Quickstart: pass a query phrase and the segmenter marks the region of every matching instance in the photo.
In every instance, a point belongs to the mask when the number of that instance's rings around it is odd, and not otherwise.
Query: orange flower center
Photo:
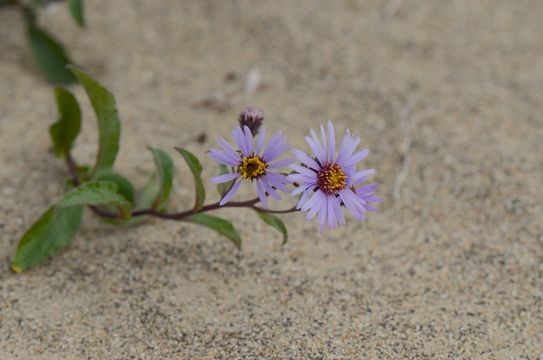
[[[332,163],[326,165],[318,172],[317,177],[317,184],[320,190],[327,194],[333,194],[342,189],[346,187],[347,183],[347,177],[344,172],[342,168],[337,164]]]

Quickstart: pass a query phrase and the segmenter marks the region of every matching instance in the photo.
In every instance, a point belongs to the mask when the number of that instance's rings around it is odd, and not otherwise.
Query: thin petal
[[[337,217],[339,224],[344,225],[345,223],[345,218],[342,210],[340,204],[340,202],[336,197],[334,203],[333,201],[335,213]]]
[[[286,185],[289,181],[285,175],[277,173],[268,173],[262,178],[265,180],[269,183],[274,187],[282,191],[287,192],[289,191]]]
[[[289,167],[293,170],[300,174],[302,174],[307,175],[307,176],[316,178],[317,174],[316,175],[315,171],[309,169],[296,164],[291,164]]]
[[[345,134],[341,145],[339,150],[337,159],[336,160],[337,163],[343,163],[354,151],[356,147],[360,142],[360,138],[354,138],[351,136],[349,131],[347,130]]]
[[[258,180],[256,180],[256,184],[257,192],[259,198],[262,204],[265,208],[268,208],[269,206],[265,192],[261,183],[260,179]]]
[[[327,212],[328,207],[327,204],[328,200],[329,200],[327,196],[326,196],[322,205],[320,208],[318,216],[318,221],[320,229],[320,232],[322,232],[324,228],[325,224],[326,226]]]
[[[210,179],[210,182],[215,183],[222,183],[230,181],[235,179],[239,177],[241,175],[238,173],[227,173],[229,174],[225,174],[214,177]]]
[[[333,125],[331,121],[327,121],[328,133],[328,144],[327,161],[331,163],[334,159],[335,153],[335,135]]]
[[[243,130],[244,132],[244,137],[246,144],[247,148],[252,155],[253,151],[253,148],[254,138],[248,126],[244,126]]]
[[[357,196],[349,189],[345,189],[339,192],[340,197],[345,206],[354,217],[360,221],[363,217],[363,206],[361,203],[361,199]]]
[[[218,144],[223,148],[225,152],[230,158],[235,159],[233,158],[239,159],[239,155],[235,150],[226,140],[222,138],[218,138],[217,141]]]
[[[259,155],[262,149],[264,142],[265,138],[265,134],[266,132],[264,127],[263,126],[260,130],[259,137],[258,135],[257,143],[255,149],[255,154]]]
[[[287,179],[291,182],[295,182],[305,184],[313,184],[317,182],[317,181],[316,177],[310,177],[306,175],[302,174],[291,174],[287,176]]]
[[[328,226],[330,229],[334,229],[336,227],[337,223],[337,216],[335,212],[334,204],[332,204],[336,201],[336,197],[328,197],[327,202],[327,210],[328,222]]]
[[[245,139],[245,135],[242,129],[238,127],[236,127],[231,133],[231,134],[239,149],[242,151],[243,155],[247,157],[252,155],[250,152],[251,149],[247,146],[247,143]]]
[[[314,192],[314,194],[311,198],[307,200],[303,206],[301,208],[302,211],[306,211],[313,207],[315,205],[319,198],[320,198],[325,195],[320,191],[316,191],[318,192]]]
[[[326,199],[326,195],[319,191],[317,191],[313,197],[317,197],[315,204],[307,213],[306,216],[306,220],[311,220],[322,208],[325,203]]]
[[[292,152],[294,156],[297,160],[311,168],[315,169],[316,170],[320,169],[320,167],[314,159],[313,159],[304,152],[300,150],[296,149],[293,149]]]
[[[272,186],[271,186],[263,179],[260,180],[260,181],[265,191],[273,198],[277,200],[281,200],[281,198],[279,195]]]
[[[364,149],[352,155],[342,162],[342,165],[346,167],[349,166],[353,165],[364,159],[369,153],[369,149]]]
[[[263,160],[269,163],[270,162],[279,157],[285,152],[289,150],[289,146],[286,140],[286,136],[279,131],[276,131],[272,136],[262,156]]]
[[[358,172],[352,176],[351,181],[353,186],[358,184],[366,180],[367,178],[375,173],[375,170],[373,169],[367,169],[359,172]]]
[[[268,169],[276,169],[284,167],[289,165],[294,161],[291,159],[283,159],[285,160],[280,160],[275,162],[268,165]]]
[[[240,161],[240,157],[234,158],[227,153],[217,149],[211,149],[208,153],[208,157],[221,164],[229,166],[234,166],[238,165]]]
[[[238,180],[235,181],[231,189],[225,195],[221,200],[220,202],[220,206],[222,206],[231,200],[232,198],[238,190],[241,184],[241,180],[239,177]]]

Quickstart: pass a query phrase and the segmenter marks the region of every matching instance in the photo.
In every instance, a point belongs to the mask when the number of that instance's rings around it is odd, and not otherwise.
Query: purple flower
[[[357,163],[365,158],[370,152],[366,149],[354,152],[361,139],[350,136],[348,129],[343,138],[336,158],[335,149],[335,137],[333,125],[328,121],[328,135],[322,125],[321,129],[322,144],[314,130],[310,130],[311,137],[304,137],[315,156],[310,156],[301,150],[293,149],[293,154],[296,159],[301,162],[301,165],[293,164],[289,166],[296,172],[288,176],[289,180],[300,185],[290,194],[295,195],[302,194],[296,207],[307,213],[305,219],[310,220],[317,214],[321,232],[325,226],[331,229],[335,228],[338,224],[346,224],[342,209],[343,205],[358,220],[364,219],[364,212],[376,210],[368,203],[382,200],[373,195],[377,185],[368,185],[356,190],[356,186],[363,182],[374,173],[373,169],[357,171]]]
[[[217,140],[222,149],[211,149],[207,155],[220,164],[233,168],[235,172],[213,177],[210,181],[214,183],[222,183],[235,180],[231,188],[220,201],[221,206],[230,201],[238,190],[243,180],[249,180],[256,183],[257,192],[260,200],[264,206],[268,207],[267,194],[277,200],[281,199],[276,190],[289,191],[286,186],[288,182],[287,177],[277,170],[292,163],[292,159],[277,160],[290,148],[286,141],[286,136],[279,131],[275,132],[264,150],[265,129],[262,128],[255,145],[253,136],[248,126],[244,126],[243,130],[239,127],[234,128],[231,134],[239,150],[237,151],[226,141],[222,137]]]

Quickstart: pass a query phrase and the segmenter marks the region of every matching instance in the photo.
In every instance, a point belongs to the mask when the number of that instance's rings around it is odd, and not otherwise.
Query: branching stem
[[[149,209],[137,210],[132,212],[131,217],[150,216],[163,219],[180,221],[192,215],[211,211],[223,208],[248,208],[260,212],[279,214],[289,213],[299,211],[294,207],[283,210],[269,210],[255,205],[260,202],[259,198],[255,198],[250,200],[238,202],[229,202],[223,205],[218,202],[206,205],[198,209],[196,208],[175,213],[164,213],[151,208]],[[77,171],[77,165],[71,154],[67,153],[65,158],[68,170],[73,183],[77,188],[81,183]],[[122,219],[121,214],[108,212],[101,209],[95,206],[90,206],[90,209],[97,215],[104,218],[113,219]]]

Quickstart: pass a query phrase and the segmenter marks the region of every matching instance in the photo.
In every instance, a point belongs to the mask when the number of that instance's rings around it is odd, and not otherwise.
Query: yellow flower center
[[[248,180],[252,180],[260,177],[265,174],[266,169],[267,165],[259,156],[252,156],[243,158],[242,162],[240,163],[238,171],[244,179]]]
[[[346,181],[347,177],[342,168],[338,165],[333,163],[325,165],[318,173],[317,176],[317,184],[320,190],[327,194],[333,194],[342,189],[346,187],[347,183]]]

